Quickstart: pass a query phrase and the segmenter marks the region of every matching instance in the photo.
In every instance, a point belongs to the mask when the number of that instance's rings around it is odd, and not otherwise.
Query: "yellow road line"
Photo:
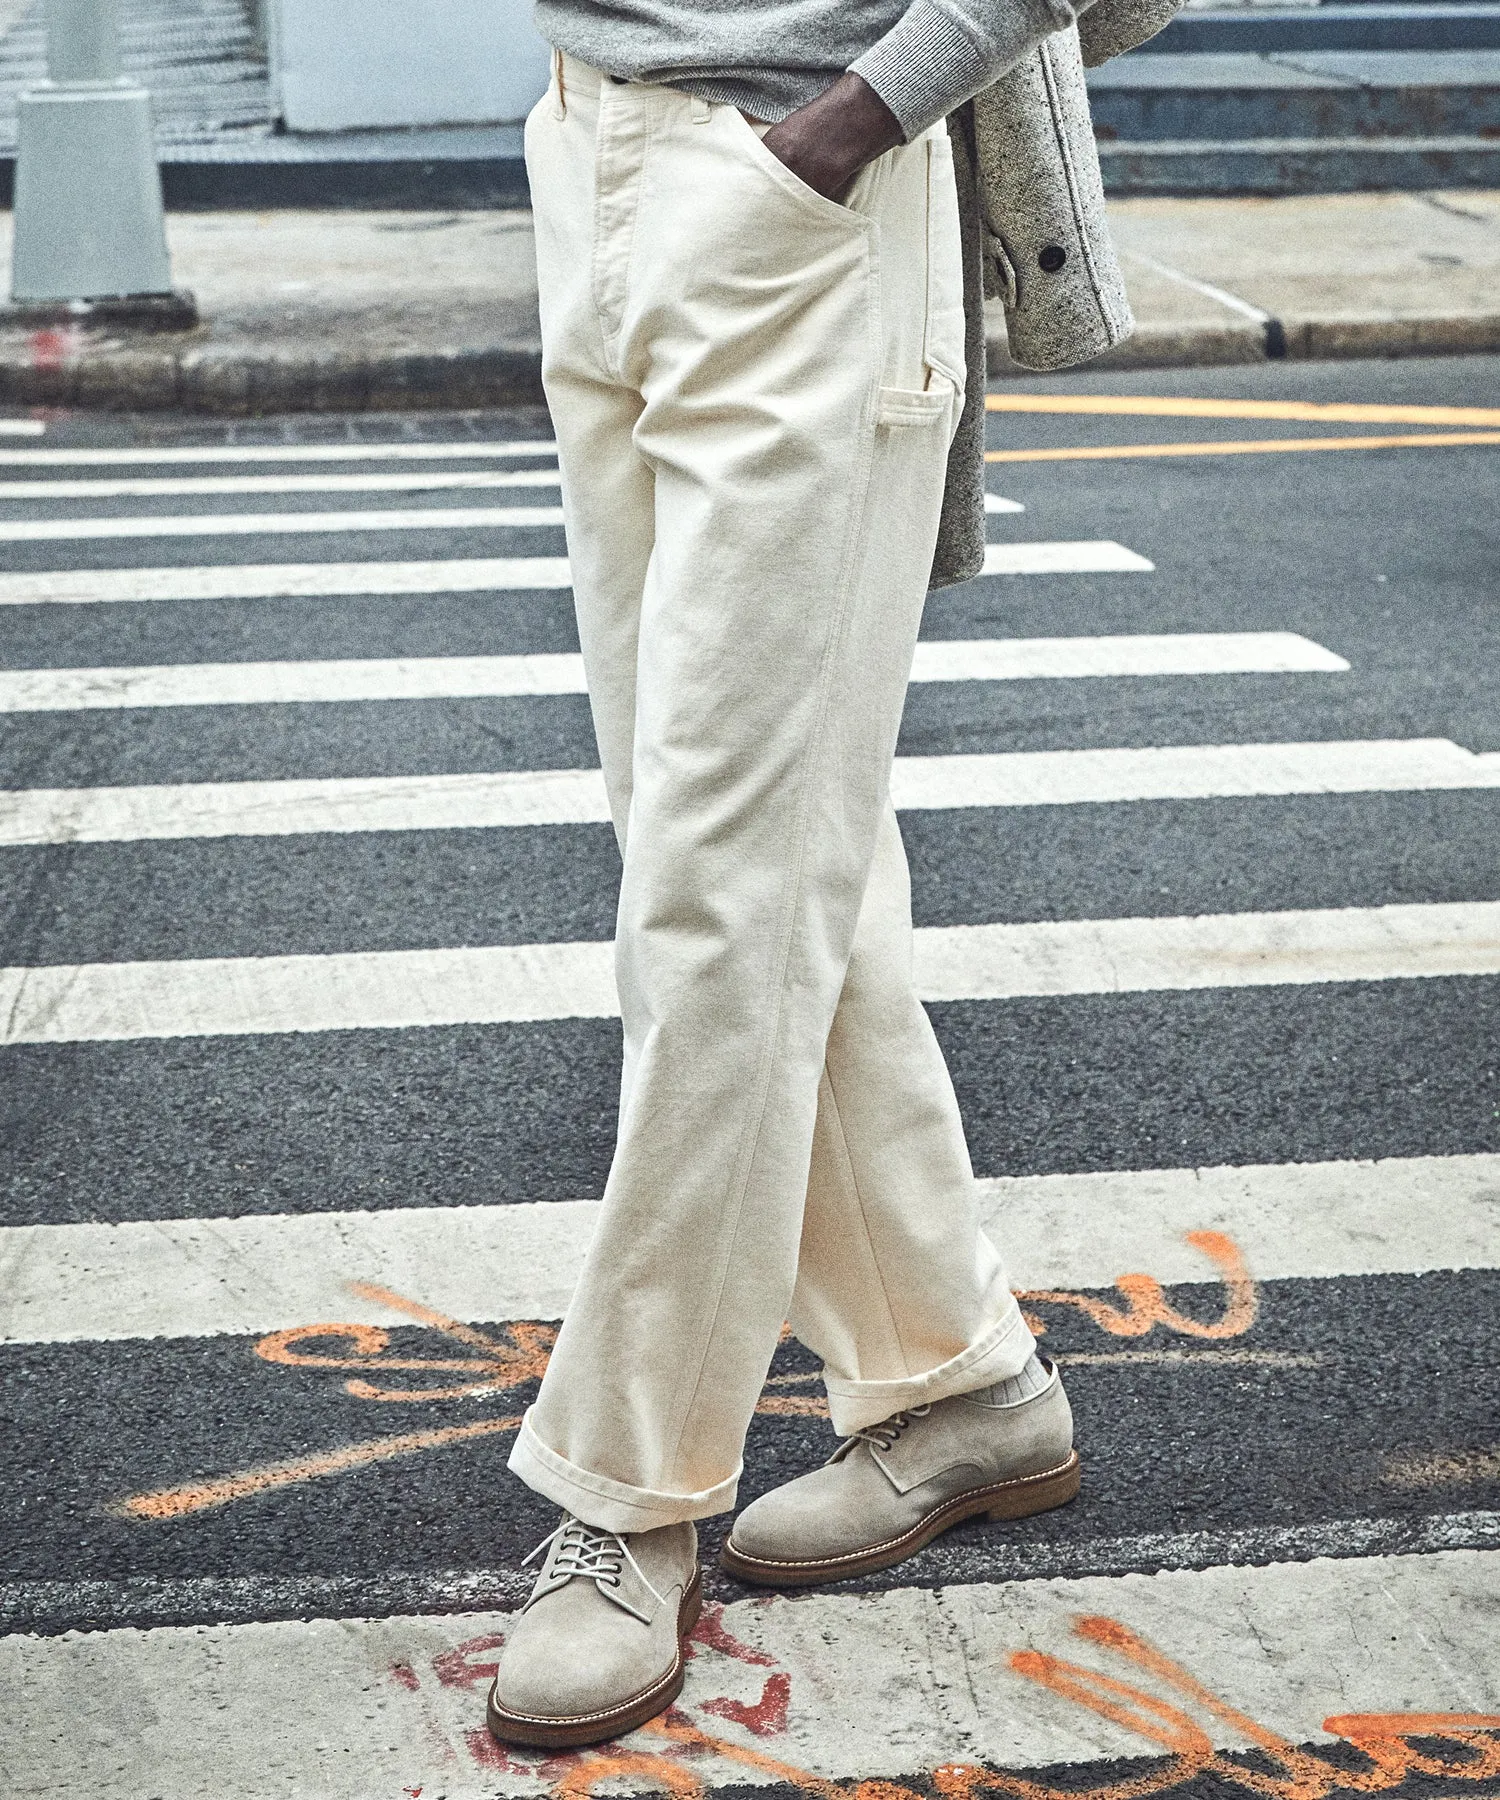
[[[985,452],[985,462],[996,463],[1226,455],[1306,451],[1500,444],[1500,433],[1468,432],[1381,436],[1325,437],[1301,439],[1237,440],[1104,446],[1077,446],[1019,450],[992,450]]]
[[[1313,422],[1461,426],[1500,428],[1500,408],[1392,405],[1139,396],[1001,394],[987,394],[986,408],[993,412],[1277,420]]]
[[[264,1492],[338,1474],[373,1463],[435,1449],[490,1434],[518,1429],[520,1417],[511,1417],[379,1438],[246,1470],[228,1476],[135,1495],[106,1508],[116,1516],[136,1520],[162,1520],[199,1512]]]

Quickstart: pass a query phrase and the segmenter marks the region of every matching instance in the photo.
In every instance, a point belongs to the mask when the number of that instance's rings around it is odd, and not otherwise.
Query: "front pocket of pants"
[[[827,221],[863,233],[870,228],[871,221],[862,211],[827,198],[809,185],[769,150],[751,125],[733,105],[714,109],[728,115],[731,129],[739,140],[739,146],[771,181],[802,208]],[[868,170],[856,178],[853,192],[862,189]]]

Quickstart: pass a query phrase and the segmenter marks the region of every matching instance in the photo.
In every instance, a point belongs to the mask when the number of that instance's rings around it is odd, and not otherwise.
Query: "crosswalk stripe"
[[[0,845],[568,825],[607,822],[610,816],[602,774],[593,768],[372,778],[342,778],[0,791]],[[891,794],[899,811],[1342,793],[1489,789],[1500,787],[1500,753],[1475,754],[1445,739],[1111,749],[896,759]]]
[[[135,539],[159,537],[342,533],[364,531],[524,528],[562,526],[562,507],[473,507],[325,512],[186,514],[58,519],[0,520],[0,541],[23,542],[95,539]]]
[[[0,1045],[493,1024],[617,1016],[612,947],[602,941],[392,951],[0,968]],[[924,928],[915,933],[917,990],[929,1001],[996,1001],[1023,997],[1500,975],[1500,901]]]
[[[0,420],[0,436],[42,436],[47,428],[43,421],[30,419],[6,418]]]
[[[1409,1768],[1406,1744],[1453,1787],[1471,1780],[1500,1721],[1500,1687],[1485,1625],[1500,1597],[1500,1560],[1472,1550],[1320,1561],[1269,1560],[1264,1552],[1316,1557],[1318,1547],[1442,1536],[1443,1521],[1334,1521],[1308,1527],[1217,1534],[1242,1567],[1176,1568],[1196,1533],[1125,1542],[1164,1572],[880,1591],[753,1596],[714,1609],[699,1636],[676,1712],[626,1742],[630,1781],[677,1794],[751,1786],[829,1799],[830,1781],[886,1775],[958,1796],[994,1791],[981,1770],[1100,1767],[1140,1796],[1181,1785],[1184,1763],[1162,1749],[1186,1747],[1196,1770],[1209,1752],[1259,1749],[1254,1770],[1218,1761],[1215,1788],[1265,1791],[1268,1765],[1317,1792],[1350,1785],[1371,1766],[1368,1741],[1382,1752],[1378,1770]],[[449,1604],[452,1613],[378,1617],[379,1581],[247,1576],[198,1582],[52,1584],[105,1611],[115,1589],[134,1587],[143,1605],[243,1614],[257,1602],[291,1615],[287,1621],[0,1638],[0,1681],[31,1699],[10,1721],[10,1756],[37,1789],[127,1800],[143,1791],[252,1800],[277,1773],[294,1770],[297,1787],[339,1800],[426,1786],[455,1800],[544,1792],[543,1757],[498,1756],[483,1729],[483,1691],[510,1616],[472,1608],[519,1594],[510,1570],[438,1571],[385,1584],[385,1597]],[[619,1776],[620,1755],[583,1753],[575,1777]],[[120,1696],[147,1695],[121,1748]],[[317,1598],[365,1617],[308,1618]],[[10,1583],[0,1597],[23,1603],[47,1584]],[[1077,1781],[1031,1786],[1034,1800],[1077,1791]],[[943,1544],[926,1556],[958,1562],[960,1549]],[[1351,1621],[1358,1623],[1360,1655],[1348,1658]],[[1339,1744],[1323,1758],[1292,1748]],[[766,1706],[775,1705],[775,1735],[764,1732]]]
[[[1026,510],[1023,504],[991,492],[986,492],[984,501],[985,511],[990,514],[1000,514],[1021,513]]]
[[[0,674],[0,713],[108,708],[305,703],[570,694],[586,692],[581,655],[559,653],[515,656],[167,665],[152,667],[8,671]]]
[[[56,447],[19,451],[0,450],[0,466],[51,467],[324,463],[383,461],[484,460],[499,458],[556,458],[555,440],[534,440],[432,441],[310,444],[224,444],[193,446]]]
[[[400,492],[559,486],[557,468],[511,470],[461,470],[225,476],[43,479],[0,481],[0,501],[75,500],[147,497],[192,497],[217,495],[346,492]]]
[[[225,564],[195,567],[49,571],[0,575],[0,605],[131,603],[452,593],[522,589],[566,589],[572,581],[566,557],[532,557],[401,561]]]
[[[1112,540],[1067,543],[991,544],[986,547],[982,574],[987,575],[1030,575],[1058,573],[1152,572],[1155,564]]]
[[[583,657],[565,652],[519,656],[415,658],[14,670],[0,672],[0,713],[134,707],[271,704],[585,693]],[[1350,667],[1344,659],[1290,632],[999,640],[924,640],[917,647],[910,680],[917,683],[1304,671],[1337,673]]]
[[[227,565],[106,570],[62,570],[0,575],[0,605],[124,603],[181,600],[304,598],[412,593],[449,593],[525,588],[568,588],[572,579],[566,557]],[[1117,545],[1036,544],[987,547],[985,574],[1028,574],[1149,569],[1152,564]],[[423,511],[419,523],[431,522],[436,515]],[[379,516],[368,512],[348,516],[364,520]]]
[[[408,1318],[379,1297],[384,1289],[466,1322],[561,1318],[569,1300],[600,1208],[593,1200],[471,1206],[7,1227],[0,1230],[0,1343],[261,1334],[331,1320],[394,1326]],[[991,1178],[977,1183],[982,1216],[1004,1253],[1011,1282],[1022,1289],[1107,1289],[1126,1271],[1145,1270],[1164,1284],[1213,1280],[1216,1270],[1186,1234],[1213,1231],[1231,1238],[1253,1280],[1328,1279],[1500,1266],[1493,1197],[1500,1188],[1500,1154]]]

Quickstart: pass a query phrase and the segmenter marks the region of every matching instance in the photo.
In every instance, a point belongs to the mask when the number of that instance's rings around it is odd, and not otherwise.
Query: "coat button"
[[[1038,255],[1038,266],[1044,273],[1055,273],[1062,269],[1067,259],[1067,250],[1061,245],[1050,245],[1043,248]]]

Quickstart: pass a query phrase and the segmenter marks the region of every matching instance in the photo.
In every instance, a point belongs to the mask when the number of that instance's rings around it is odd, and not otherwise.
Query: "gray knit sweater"
[[[563,51],[616,77],[670,85],[775,122],[815,97],[848,69],[860,74],[885,101],[912,139],[976,93],[997,81],[1047,34],[1070,25],[1089,0],[1084,0],[852,0],[536,0],[536,22],[543,36]]]

